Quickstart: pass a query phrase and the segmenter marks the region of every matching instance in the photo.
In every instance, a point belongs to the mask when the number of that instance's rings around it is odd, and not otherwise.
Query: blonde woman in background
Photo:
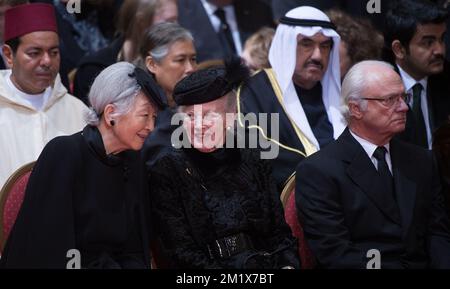
[[[263,27],[250,37],[245,43],[243,52],[242,57],[245,61],[246,65],[248,66],[252,73],[265,68],[270,68],[271,66],[268,59],[268,55],[269,51],[275,31],[273,28]]]

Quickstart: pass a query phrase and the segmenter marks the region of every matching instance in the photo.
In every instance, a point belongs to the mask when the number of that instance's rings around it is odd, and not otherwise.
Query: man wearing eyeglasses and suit
[[[300,163],[296,173],[297,179],[295,201],[300,220],[304,225],[305,236],[319,265],[324,268],[381,268],[385,269],[416,268],[450,268],[450,226],[448,216],[443,207],[441,191],[435,164],[430,151],[392,138],[405,129],[408,96],[405,92],[402,80],[389,63],[377,61],[364,61],[357,64],[350,69],[343,82],[341,96],[343,112],[348,124],[347,128],[337,140]]]

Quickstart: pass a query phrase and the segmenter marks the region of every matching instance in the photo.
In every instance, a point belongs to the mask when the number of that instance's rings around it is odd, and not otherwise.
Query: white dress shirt
[[[423,88],[421,92],[421,107],[425,124],[428,144],[428,148],[431,149],[432,141],[432,135],[429,118],[428,106],[427,95],[427,91],[428,77],[426,77],[418,81],[413,78],[407,73],[399,66],[397,65],[404,85],[407,93],[413,94],[412,87],[417,83],[421,84]],[[412,97],[409,104],[408,102],[409,107],[412,108],[414,99]]]
[[[241,55],[242,51],[242,45],[238,28],[236,16],[234,9],[234,6],[232,4],[222,7],[225,12],[227,22],[231,31],[233,39],[238,55]],[[220,27],[220,19],[214,14],[218,7],[215,5],[205,0],[201,0],[202,3],[206,12],[215,31],[219,33]]]
[[[378,170],[378,162],[376,158],[373,155],[378,146],[360,137],[354,133],[350,130],[351,135],[355,138],[362,147],[369,157],[377,170]],[[388,165],[389,169],[392,175],[392,164],[390,154],[390,147],[389,143],[388,143],[383,146],[385,147],[387,151],[385,155],[386,161]]]

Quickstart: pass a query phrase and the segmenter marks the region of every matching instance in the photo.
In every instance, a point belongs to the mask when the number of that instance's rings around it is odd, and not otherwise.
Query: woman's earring
[[[110,123],[111,126],[114,126],[115,124],[114,120],[111,120]]]

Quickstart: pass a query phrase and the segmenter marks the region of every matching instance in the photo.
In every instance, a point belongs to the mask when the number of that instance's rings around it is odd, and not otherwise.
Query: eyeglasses
[[[409,103],[412,97],[413,96],[409,93],[402,93],[402,94],[390,96],[385,98],[364,98],[364,97],[361,99],[369,100],[373,100],[378,101],[384,105],[384,106],[391,107],[395,104],[399,104],[401,98],[407,105]]]

